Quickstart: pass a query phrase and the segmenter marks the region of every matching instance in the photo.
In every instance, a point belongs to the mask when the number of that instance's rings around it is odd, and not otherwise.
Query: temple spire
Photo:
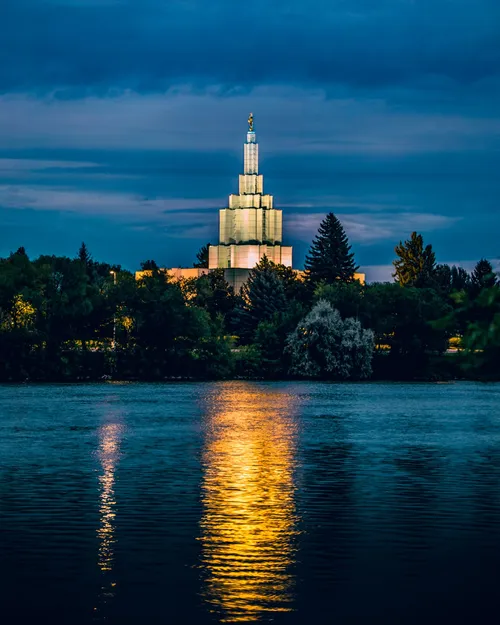
[[[256,137],[254,129],[254,122],[253,113],[250,113],[248,120],[248,125],[247,140],[244,146],[244,175],[253,175],[258,174],[258,145],[256,142]]]

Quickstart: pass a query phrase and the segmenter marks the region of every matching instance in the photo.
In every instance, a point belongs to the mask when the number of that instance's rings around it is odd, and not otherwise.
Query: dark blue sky
[[[74,255],[83,239],[95,257],[135,269],[146,257],[168,266],[190,266],[201,243],[217,241],[218,209],[226,204],[228,194],[237,190],[248,112],[254,113],[266,191],[275,195],[275,205],[284,208],[285,238],[295,246],[295,264],[299,267],[323,214],[332,210],[342,219],[360,263],[371,279],[388,277],[396,243],[418,229],[433,244],[439,261],[470,265],[482,255],[495,261],[500,255],[500,7],[499,0],[253,0],[0,0],[0,256],[24,244],[29,254],[52,253]]]

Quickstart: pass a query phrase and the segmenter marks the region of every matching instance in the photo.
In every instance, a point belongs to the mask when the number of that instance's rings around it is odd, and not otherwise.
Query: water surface
[[[204,624],[224,622],[327,623],[445,623],[496,622],[500,552],[500,385],[457,384],[335,384],[226,382],[209,384],[129,384],[0,386],[0,582],[3,622],[90,623]]]

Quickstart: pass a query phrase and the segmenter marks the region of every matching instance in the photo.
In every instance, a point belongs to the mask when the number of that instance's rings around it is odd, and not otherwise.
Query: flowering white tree
[[[361,379],[369,377],[371,373],[371,363],[374,345],[373,332],[362,328],[360,322],[352,318],[342,320],[340,313],[324,300],[320,300],[287,338],[286,351],[290,354],[291,360],[290,374],[308,377],[322,377],[338,379]]]

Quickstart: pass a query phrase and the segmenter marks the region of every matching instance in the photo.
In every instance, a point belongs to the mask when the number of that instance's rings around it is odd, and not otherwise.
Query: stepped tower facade
[[[246,143],[244,145],[244,173],[239,175],[239,194],[230,194],[228,206],[219,211],[219,245],[209,247],[209,269],[220,268],[238,270],[250,270],[259,262],[264,255],[277,264],[292,266],[292,246],[282,246],[282,211],[273,207],[273,195],[264,194],[263,175],[259,174],[258,159],[258,145],[254,128],[253,115],[250,113]]]

